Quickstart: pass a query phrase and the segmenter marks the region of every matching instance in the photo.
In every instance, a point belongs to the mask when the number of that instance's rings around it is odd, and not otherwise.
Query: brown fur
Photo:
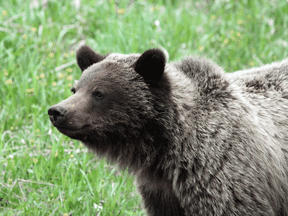
[[[166,64],[164,54],[158,49],[149,50],[142,54],[111,54],[104,56],[95,53],[87,46],[82,46],[77,53],[77,59],[79,66],[83,71],[82,77],[72,90],[75,94],[49,109],[48,113],[53,124],[64,134],[74,139],[80,140],[97,154],[117,163],[122,167],[127,167],[136,178],[137,187],[143,199],[144,207],[149,215],[262,215],[273,216],[288,215],[288,113],[288,60],[283,62],[248,71],[225,74],[221,68],[208,60],[189,56],[180,62]]]

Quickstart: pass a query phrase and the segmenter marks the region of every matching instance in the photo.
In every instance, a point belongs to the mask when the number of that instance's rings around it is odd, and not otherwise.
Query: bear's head
[[[130,157],[126,154],[134,154],[135,148],[143,148],[141,153],[154,149],[149,143],[155,143],[160,132],[161,128],[161,115],[165,114],[166,106],[170,89],[169,80],[164,72],[166,63],[164,53],[158,49],[151,49],[146,51],[142,54],[131,54],[127,55],[119,54],[110,54],[103,56],[95,52],[88,46],[84,45],[77,50],[77,63],[82,71],[82,75],[78,82],[72,88],[73,95],[58,104],[52,106],[48,111],[49,118],[54,126],[62,133],[70,137],[81,141],[98,154],[107,156],[113,159],[119,159],[120,155]],[[125,148],[125,152],[118,152]],[[135,146],[130,146],[133,142]],[[127,149],[132,150],[127,153]]]

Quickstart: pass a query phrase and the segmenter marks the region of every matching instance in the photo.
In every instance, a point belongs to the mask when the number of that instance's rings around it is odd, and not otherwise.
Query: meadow
[[[112,52],[125,53],[139,53],[153,47],[158,47],[168,52],[169,61],[179,60],[186,55],[198,55],[210,58],[229,72],[258,66],[287,58],[288,54],[288,2],[284,0],[263,1],[259,0],[204,0],[187,1],[167,0],[99,0],[95,1],[85,0],[10,0],[0,2],[0,174],[0,215],[111,215],[146,215],[141,208],[141,199],[136,190],[131,176],[125,171],[118,171],[116,164],[110,164],[104,159],[100,159],[91,153],[79,142],[66,137],[52,127],[47,114],[48,108],[71,95],[70,88],[81,75],[75,60],[75,51],[79,45],[85,43],[101,54]]]

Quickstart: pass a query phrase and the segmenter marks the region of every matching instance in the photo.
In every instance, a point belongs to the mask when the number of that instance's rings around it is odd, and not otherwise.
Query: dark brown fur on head
[[[81,141],[97,154],[119,164],[123,168],[127,167],[136,177],[138,189],[143,199],[145,209],[149,215],[278,215],[288,215],[288,135],[288,100],[288,61],[252,70],[248,73],[225,74],[221,68],[210,61],[195,57],[188,57],[180,62],[167,64],[163,52],[158,49],[150,49],[141,54],[126,55],[113,53],[103,56],[95,52],[86,45],[79,48],[77,52],[77,62],[83,73],[79,81],[72,89],[73,95],[58,104],[51,107],[48,112],[51,122],[62,133],[70,137]]]
[[[65,109],[65,116],[60,121],[56,121],[52,114],[50,118],[59,131],[70,137],[81,141],[94,151],[102,156],[106,156],[113,161],[119,162],[121,166],[128,166],[131,171],[137,171],[139,167],[154,161],[158,150],[163,149],[164,142],[157,137],[163,136],[163,126],[160,120],[169,107],[163,102],[168,99],[170,89],[168,79],[163,75],[165,64],[165,58],[163,52],[157,49],[152,49],[147,51],[142,55],[131,56],[129,60],[114,59],[103,61],[105,57],[92,51],[90,47],[86,46],[82,46],[77,52],[77,61],[79,66],[84,72],[81,78],[72,89],[74,95],[57,105],[53,106],[50,110]],[[162,101],[162,106],[156,105]],[[162,81],[158,80],[162,77]]]

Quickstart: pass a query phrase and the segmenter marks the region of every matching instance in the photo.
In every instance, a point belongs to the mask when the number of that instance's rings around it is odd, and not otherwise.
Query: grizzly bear
[[[74,94],[48,110],[49,117],[54,126],[62,133],[73,139],[79,140],[98,155],[118,164],[122,168],[127,168],[136,178],[136,183],[143,200],[145,210],[149,216],[206,215],[212,216],[225,215],[277,216],[288,215],[288,60],[255,69],[233,73],[224,73],[223,69],[210,61],[199,57],[187,57],[178,62],[167,63],[163,52],[158,49],[150,49],[141,54],[131,54],[127,55],[112,53],[104,56],[95,52],[85,44],[77,50],[77,62],[83,73],[77,84],[71,90]]]

